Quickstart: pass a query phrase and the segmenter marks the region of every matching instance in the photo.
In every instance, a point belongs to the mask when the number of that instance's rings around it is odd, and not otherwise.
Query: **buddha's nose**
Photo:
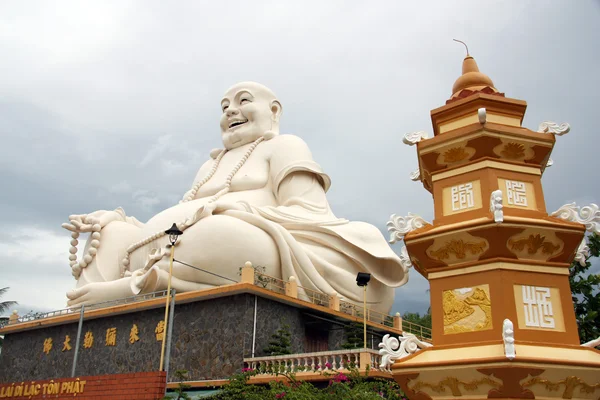
[[[235,108],[230,106],[227,110],[227,113],[226,113],[228,117],[231,116],[233,116],[239,114],[239,110]]]

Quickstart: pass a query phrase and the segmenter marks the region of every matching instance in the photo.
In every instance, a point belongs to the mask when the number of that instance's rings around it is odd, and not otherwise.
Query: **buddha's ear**
[[[270,104],[270,106],[272,114],[272,119],[278,121],[282,113],[282,107],[281,103],[277,100],[272,100]]]

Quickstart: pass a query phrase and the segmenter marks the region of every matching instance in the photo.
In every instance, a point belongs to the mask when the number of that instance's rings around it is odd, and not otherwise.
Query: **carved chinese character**
[[[138,341],[139,339],[138,332],[139,334],[138,328],[136,324],[133,324],[133,325],[130,332],[129,341],[132,344]]]
[[[156,339],[158,341],[160,341],[164,339],[164,335],[165,325],[163,320],[161,320],[157,325],[155,329]]]
[[[468,183],[459,185],[451,187],[451,193],[452,211],[458,211],[474,207],[474,203],[473,182]]]
[[[506,180],[507,201],[509,205],[519,206],[523,207],[527,207],[528,205],[526,191],[526,186],[524,182]]]
[[[117,329],[114,327],[106,330],[106,334],[105,345],[108,346],[115,346],[116,344],[116,337]]]
[[[71,350],[70,340],[70,336],[68,335],[65,336],[65,342],[64,340],[62,351],[67,351]]]
[[[84,348],[91,348],[93,345],[94,337],[93,339],[93,334],[91,331],[87,331],[84,337],[84,342],[83,344]]]
[[[44,341],[43,348],[43,352],[47,354],[49,354],[50,350],[52,349],[53,343],[52,338],[46,338]]]
[[[552,308],[550,288],[545,287],[523,286],[522,290],[524,309],[525,325],[529,327],[555,328],[555,322]]]

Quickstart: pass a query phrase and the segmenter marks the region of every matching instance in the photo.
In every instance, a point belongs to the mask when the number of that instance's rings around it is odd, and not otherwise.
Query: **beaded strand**
[[[252,143],[242,158],[234,168],[228,175],[225,181],[225,187],[209,198],[208,203],[216,202],[222,196],[229,192],[232,180],[235,175],[247,161],[250,156],[256,148],[266,138],[260,137]],[[160,231],[148,237],[129,246],[125,256],[121,263],[121,277],[124,277],[129,270],[130,260],[131,253],[149,243],[166,235],[165,231]],[[220,162],[227,150],[225,149],[220,152],[207,176],[200,181],[195,183],[188,194],[184,198],[181,202],[188,202],[193,200],[200,188],[210,180],[216,172]],[[193,224],[187,225],[187,219],[176,225],[183,231]]]

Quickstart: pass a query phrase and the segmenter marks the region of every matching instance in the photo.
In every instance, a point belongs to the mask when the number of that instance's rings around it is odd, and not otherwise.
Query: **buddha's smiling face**
[[[274,94],[267,88],[259,84],[251,82],[243,82],[232,87],[225,94],[221,102],[222,115],[220,122],[223,143],[227,149],[232,149],[252,142],[262,136],[268,131],[278,134],[278,123],[281,107]]]

